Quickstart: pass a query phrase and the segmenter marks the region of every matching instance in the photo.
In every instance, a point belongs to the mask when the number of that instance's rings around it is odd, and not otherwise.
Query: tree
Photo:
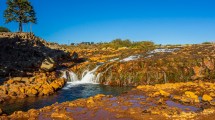
[[[10,32],[10,30],[8,28],[0,26],[0,32]]]
[[[32,23],[36,23],[37,20],[35,15],[36,15],[35,11],[34,10],[32,5],[31,7],[31,3],[27,0],[7,0],[7,2],[6,2],[8,6],[6,10],[4,12],[5,22],[8,23],[14,21],[19,23],[19,32],[22,32],[23,31],[22,26],[23,23],[27,23],[31,22]]]

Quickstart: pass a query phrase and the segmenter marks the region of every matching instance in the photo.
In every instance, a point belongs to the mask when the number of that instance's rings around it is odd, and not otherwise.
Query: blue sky
[[[176,44],[199,43],[207,41],[215,41],[215,0],[30,0],[36,11],[38,20],[37,24],[33,26],[33,32],[38,36],[42,37],[48,41],[61,43],[61,44],[85,42],[106,42],[117,38],[128,39],[133,41],[150,40],[158,44]],[[0,26],[4,26],[9,28],[13,31],[17,31],[18,27],[17,23],[4,24],[3,11],[7,8],[5,4],[6,0],[0,0]],[[23,30],[29,30],[29,25],[25,25]]]

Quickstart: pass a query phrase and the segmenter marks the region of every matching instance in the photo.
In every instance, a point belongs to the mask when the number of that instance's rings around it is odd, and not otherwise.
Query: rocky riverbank
[[[51,71],[62,63],[62,62],[70,59],[70,54],[61,48],[59,45],[46,42],[46,41],[36,36],[31,33],[0,33],[0,76],[3,77],[11,77],[9,76],[16,77],[20,77],[33,76],[34,71]]]
[[[61,73],[55,71],[55,69],[61,67],[64,62],[71,61],[70,53],[66,52],[60,45],[52,43],[47,42],[41,38],[38,37],[31,33],[12,33],[8,32],[6,33],[0,33],[0,77],[4,78],[5,81],[1,80],[0,93],[1,94],[0,98],[0,102],[8,101],[6,100],[11,99],[23,98],[33,96],[40,96],[53,94],[57,90],[63,87],[67,80],[60,78]]]
[[[34,75],[34,77],[15,77],[10,79],[0,86],[0,94],[1,94],[0,98],[0,102],[2,102],[6,101],[10,99],[15,99],[28,97],[35,96],[51,95],[52,94],[57,90],[63,87],[66,82],[66,80],[62,78],[59,78],[59,73],[53,72],[51,73],[39,73]]]
[[[162,119],[189,119],[204,120],[202,119],[212,120],[214,119],[215,111],[215,98],[214,94],[215,90],[215,84],[207,82],[199,81],[195,81],[197,82],[180,83],[158,84],[153,86],[151,85],[143,85],[136,88],[127,93],[125,93],[117,97],[107,96],[101,94],[85,99],[77,99],[79,100],[65,102],[60,104],[56,103],[38,110],[32,109],[26,112],[18,111],[9,116],[4,115],[0,117],[2,119],[66,119],[76,120],[81,119],[126,119],[130,120],[131,119]]]

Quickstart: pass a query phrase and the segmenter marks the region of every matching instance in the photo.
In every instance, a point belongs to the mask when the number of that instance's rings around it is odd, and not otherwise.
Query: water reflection
[[[11,100],[5,103],[1,104],[0,103],[0,107],[6,114],[10,114],[14,112],[19,110],[26,111],[33,108],[36,109],[42,108],[42,107],[51,105],[57,102],[60,103],[73,100],[80,98],[85,98],[96,95],[101,93],[103,94],[116,96],[122,93],[131,89],[131,87],[117,87],[107,86],[96,84],[80,84],[78,85],[70,86],[69,89],[66,85],[65,87],[67,87],[67,89],[63,89],[59,91],[53,95],[49,96],[34,97],[30,97],[23,99],[19,99]]]

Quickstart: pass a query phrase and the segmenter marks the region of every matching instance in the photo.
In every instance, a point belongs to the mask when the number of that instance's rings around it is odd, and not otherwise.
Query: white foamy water
[[[176,51],[181,49],[179,48],[168,49],[164,49],[158,48],[160,49],[155,49],[152,51],[148,52],[148,54],[160,53],[161,52],[166,53],[164,52],[169,53]]]
[[[160,49],[162,48],[159,48],[155,49],[147,53],[149,55],[144,58],[149,58],[154,56],[155,53],[170,53],[180,50],[180,48],[164,49],[165,48]]]
[[[97,75],[95,74],[96,70],[101,66],[97,66],[97,67],[90,71],[91,70],[85,70],[82,74],[82,78],[80,79],[78,79],[78,77],[75,73],[71,71],[70,70],[69,75],[67,78],[66,71],[64,72],[62,77],[68,79],[69,76],[71,80],[72,81],[67,82],[67,85],[62,89],[68,89],[72,86],[82,84],[99,84],[99,79],[101,75],[99,72]]]
[[[87,73],[83,75],[81,80],[79,80],[83,83],[97,83],[96,80],[96,75],[94,74],[99,67],[98,65],[96,68],[95,68],[91,71],[85,72]]]
[[[110,59],[109,62],[113,62],[119,60],[119,58],[113,58],[115,59]]]
[[[140,55],[132,55],[134,56],[130,56],[119,61],[121,62],[125,62],[139,59],[140,57]]]

